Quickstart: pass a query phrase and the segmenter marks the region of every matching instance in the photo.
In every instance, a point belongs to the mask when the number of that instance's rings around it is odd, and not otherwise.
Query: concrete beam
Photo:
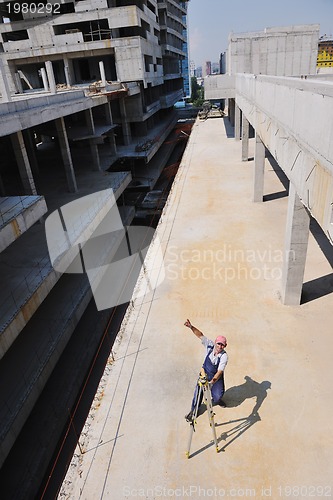
[[[310,217],[305,207],[296,192],[294,186],[290,182],[289,193],[289,198],[287,219],[286,228],[285,247],[282,277],[282,302],[286,305],[299,305],[301,300],[301,296],[304,274],[306,259],[309,233]]]
[[[254,173],[253,198],[253,202],[263,202],[264,180],[265,155],[265,147],[261,139],[257,133],[256,134],[255,150]]]

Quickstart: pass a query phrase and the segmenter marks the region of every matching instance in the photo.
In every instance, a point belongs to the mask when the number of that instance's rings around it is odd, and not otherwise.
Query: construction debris
[[[205,101],[202,106],[202,108],[199,112],[198,115],[199,119],[203,119],[202,120],[213,117],[223,117],[224,113],[220,106],[213,104],[209,101]]]

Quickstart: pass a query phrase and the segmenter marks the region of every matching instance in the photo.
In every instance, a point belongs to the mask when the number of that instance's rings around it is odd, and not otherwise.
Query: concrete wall
[[[312,25],[306,25],[285,27],[267,28],[261,32],[237,34],[231,34],[229,38],[228,56],[227,73],[247,73],[286,76],[291,76],[315,73],[318,48],[319,32],[320,27],[317,23]]]
[[[225,98],[235,98],[235,75],[226,75],[210,75],[204,79],[204,94],[206,100],[215,99],[217,100]]]
[[[333,83],[295,78],[243,75],[236,75],[236,102],[255,129],[257,133],[290,179],[303,203],[319,223],[328,237],[333,241],[333,130],[330,126],[333,114]]]

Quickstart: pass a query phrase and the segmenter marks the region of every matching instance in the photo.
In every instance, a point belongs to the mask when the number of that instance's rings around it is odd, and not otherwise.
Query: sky
[[[236,33],[261,31],[268,27],[275,27],[305,24],[320,24],[320,35],[333,35],[333,0],[190,0],[188,6],[188,24],[190,59],[194,61],[196,66],[201,66],[207,61],[218,62],[220,53],[226,51],[228,44],[228,37],[231,32]]]

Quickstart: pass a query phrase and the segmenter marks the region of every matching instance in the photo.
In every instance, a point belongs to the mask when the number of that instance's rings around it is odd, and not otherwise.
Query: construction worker
[[[217,404],[223,407],[227,405],[221,400],[225,391],[224,378],[224,371],[228,361],[228,355],[224,348],[227,346],[227,339],[223,336],[217,336],[215,342],[204,336],[202,332],[192,325],[188,318],[184,324],[184,325],[192,330],[196,337],[200,339],[205,348],[205,358],[203,364],[203,368],[207,376],[211,390],[212,399],[213,403]],[[185,417],[187,421],[191,422],[193,419],[193,415],[195,408],[200,406],[202,399],[202,392],[198,406],[197,404],[197,399],[199,392],[198,384],[195,390],[190,412]]]

